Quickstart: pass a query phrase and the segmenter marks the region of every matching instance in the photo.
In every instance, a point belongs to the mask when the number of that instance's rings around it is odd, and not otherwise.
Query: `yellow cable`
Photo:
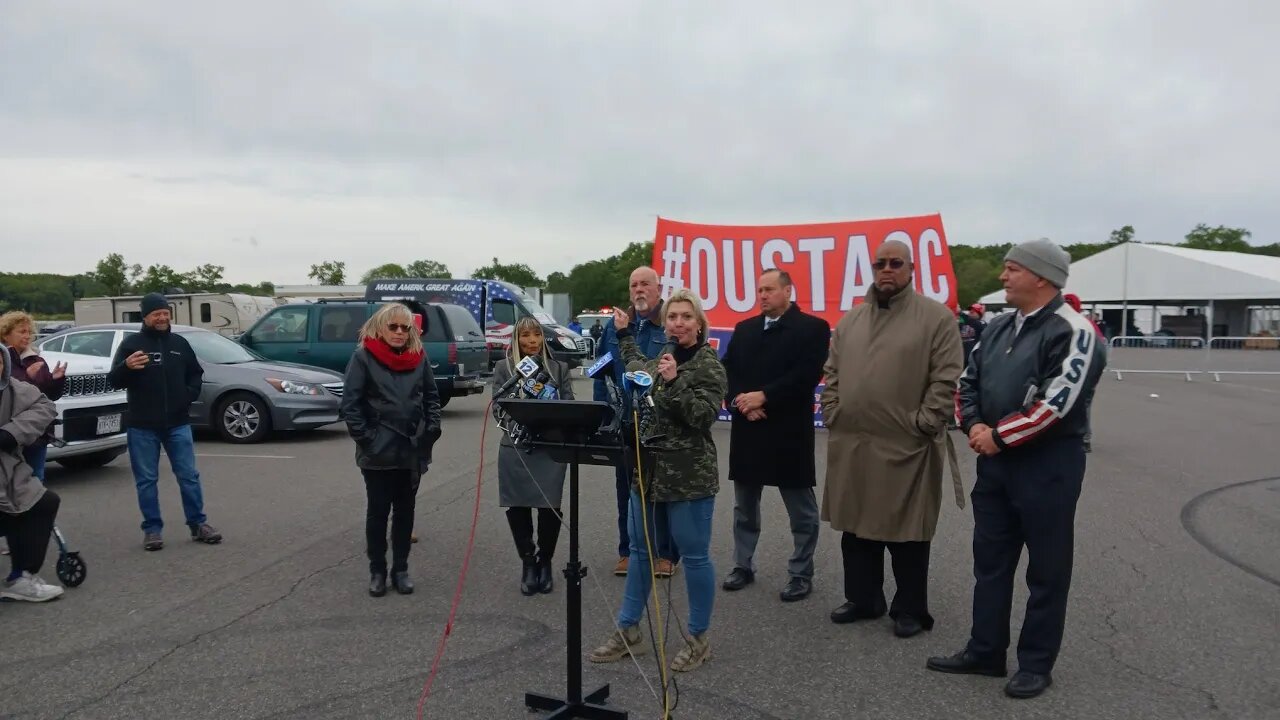
[[[667,672],[667,665],[665,657],[665,641],[663,635],[662,614],[656,572],[656,565],[647,513],[647,504],[641,457],[638,412],[633,406],[633,421],[635,429],[634,444],[636,455],[637,486],[639,490],[644,538],[649,559],[651,579],[651,589],[657,618],[653,621],[657,628],[657,648],[660,664],[660,677],[663,687],[662,697],[664,706],[663,720],[670,720],[669,698]]]

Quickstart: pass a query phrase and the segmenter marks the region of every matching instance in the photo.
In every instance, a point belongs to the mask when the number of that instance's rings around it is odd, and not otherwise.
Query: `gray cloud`
[[[302,4],[260,2],[171,7],[125,2],[6,4],[0,24],[0,242],[58,243],[62,252],[19,259],[17,269],[81,270],[112,249],[138,262],[221,263],[235,279],[301,282],[310,263],[338,257],[356,273],[391,259],[437,258],[464,272],[498,256],[531,264],[544,273],[612,252],[651,233],[655,214],[709,223],[783,223],[942,212],[952,242],[983,243],[1045,235],[1069,242],[1103,239],[1115,226],[1134,224],[1141,240],[1177,240],[1198,221],[1248,226],[1260,241],[1273,242],[1279,224],[1273,129],[1280,125],[1280,95],[1266,91],[1277,55],[1268,32],[1280,19],[1280,8],[1258,3],[1084,2],[1047,10],[1014,3],[847,4],[705,3],[423,3],[405,2]]]

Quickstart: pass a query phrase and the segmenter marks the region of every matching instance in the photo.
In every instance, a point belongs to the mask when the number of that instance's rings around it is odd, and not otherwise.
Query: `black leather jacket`
[[[977,422],[995,428],[995,442],[1002,450],[1034,443],[1049,437],[1083,437],[1087,426],[1086,408],[1105,365],[1105,355],[1092,324],[1064,303],[1061,293],[1027,320],[1020,333],[1016,333],[1016,311],[997,316],[988,324],[960,380],[960,423],[966,434]]]
[[[412,371],[394,371],[382,364],[366,348],[360,347],[354,352],[346,371],[340,414],[356,444],[356,462],[361,469],[409,469],[421,474],[427,471],[435,443],[441,435],[441,409],[438,390],[427,357]]]

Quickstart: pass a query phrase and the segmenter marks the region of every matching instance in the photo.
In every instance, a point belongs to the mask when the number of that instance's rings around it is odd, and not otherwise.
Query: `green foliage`
[[[346,263],[339,261],[326,261],[321,263],[311,265],[308,277],[315,280],[319,285],[343,285],[345,281]]]
[[[102,286],[107,295],[124,295],[130,292],[134,281],[142,274],[140,265],[128,266],[120,253],[111,253],[97,263],[95,270],[89,274]]]
[[[371,269],[364,274],[361,279],[361,284],[367,284],[376,280],[395,278],[415,277],[408,273],[405,268],[398,264],[394,263],[387,263]]]
[[[522,288],[527,287],[543,287],[544,283],[528,265],[523,263],[515,264],[503,264],[494,256],[492,264],[478,268],[473,272],[472,277],[477,278],[506,281]]]
[[[1246,240],[1252,235],[1248,230],[1241,228],[1228,228],[1221,225],[1215,228],[1210,228],[1205,224],[1201,223],[1185,236],[1184,247],[1200,249],[1242,252],[1251,252],[1253,249]]]
[[[225,270],[224,266],[209,264],[205,264],[186,274],[187,282],[183,287],[191,291],[208,291],[213,292],[224,285],[222,281]]]
[[[405,274],[401,277],[406,277],[430,279],[451,279],[451,273],[448,267],[444,264],[436,261],[425,259],[419,259],[405,266]]]
[[[180,289],[188,292],[191,284],[190,278],[185,274],[176,271],[168,265],[158,264],[152,264],[146,270],[141,278],[136,284],[134,289],[137,294],[144,294],[154,292],[164,292]]]

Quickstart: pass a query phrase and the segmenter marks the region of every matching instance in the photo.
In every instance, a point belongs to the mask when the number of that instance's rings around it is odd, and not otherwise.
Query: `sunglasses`
[[[900,258],[893,258],[889,259],[879,259],[873,262],[873,266],[875,270],[882,270],[887,267],[896,270],[900,269],[906,265],[906,261]]]
[[[392,332],[397,332],[410,333],[412,325],[396,323],[388,323],[388,329]]]

